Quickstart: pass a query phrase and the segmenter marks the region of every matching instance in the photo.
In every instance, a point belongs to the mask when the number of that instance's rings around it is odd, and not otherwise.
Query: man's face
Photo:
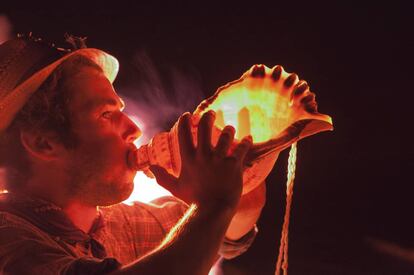
[[[69,108],[71,115],[73,130],[78,142],[76,147],[70,150],[67,173],[70,177],[70,188],[73,192],[75,198],[86,204],[103,206],[118,203],[128,198],[133,189],[133,180],[136,172],[128,167],[127,156],[134,148],[133,141],[137,139],[141,133],[138,127],[122,112],[123,104],[104,74],[93,68],[85,67],[71,79],[66,81],[66,86],[69,90],[70,94]]]

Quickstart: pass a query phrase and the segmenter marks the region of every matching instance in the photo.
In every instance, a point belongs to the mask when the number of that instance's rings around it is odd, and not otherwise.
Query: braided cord
[[[281,270],[283,270],[283,274],[287,275],[288,271],[288,236],[289,224],[291,208],[294,182],[296,166],[297,146],[296,142],[292,144],[289,155],[288,164],[288,170],[286,192],[286,205],[283,225],[282,230],[278,257],[277,261],[275,274],[280,275]]]

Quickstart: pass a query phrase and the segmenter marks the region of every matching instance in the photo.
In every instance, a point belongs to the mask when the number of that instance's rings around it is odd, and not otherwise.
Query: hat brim
[[[11,123],[16,115],[25,104],[33,93],[34,93],[59,65],[69,58],[78,55],[83,56],[91,60],[101,67],[105,75],[112,84],[117,75],[119,68],[119,64],[117,59],[111,55],[101,50],[92,48],[83,48],[85,49],[80,49],[65,55],[34,74],[29,78],[11,91],[3,98],[0,104],[0,133],[4,131]]]

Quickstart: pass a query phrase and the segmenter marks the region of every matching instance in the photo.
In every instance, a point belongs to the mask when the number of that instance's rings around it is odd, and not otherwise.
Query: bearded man
[[[258,231],[255,225],[265,201],[265,188],[264,184],[241,197],[243,160],[252,143],[251,137],[244,138],[233,152],[228,152],[236,131],[230,126],[225,127],[215,148],[211,144],[211,132],[215,114],[208,111],[199,122],[197,146],[193,144],[190,127],[191,115],[187,113],[180,117],[178,128],[182,169],[179,178],[173,177],[160,167],[152,166],[151,171],[164,186],[174,186],[174,197],[164,197],[147,204],[138,202],[131,206],[120,203],[131,194],[136,172],[129,161],[136,148],[133,143],[141,134],[140,130],[123,111],[124,104],[111,85],[118,71],[118,62],[114,57],[100,50],[88,48],[69,50],[60,49],[29,36],[9,40],[0,46],[0,167],[6,171],[6,192],[0,196],[0,274],[207,274],[218,255],[227,258],[236,257],[249,247]]]

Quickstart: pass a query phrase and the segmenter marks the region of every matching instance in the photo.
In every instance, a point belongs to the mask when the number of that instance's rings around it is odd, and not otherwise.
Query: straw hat
[[[64,61],[70,57],[80,55],[88,58],[100,66],[108,79],[112,83],[115,79],[119,68],[119,64],[116,58],[101,50],[92,48],[84,48],[71,51],[72,50],[58,48],[34,38],[30,35],[27,37],[19,37],[8,41],[0,45],[0,133],[4,131],[11,123],[18,112],[25,104],[30,97],[41,85],[56,68]]]

